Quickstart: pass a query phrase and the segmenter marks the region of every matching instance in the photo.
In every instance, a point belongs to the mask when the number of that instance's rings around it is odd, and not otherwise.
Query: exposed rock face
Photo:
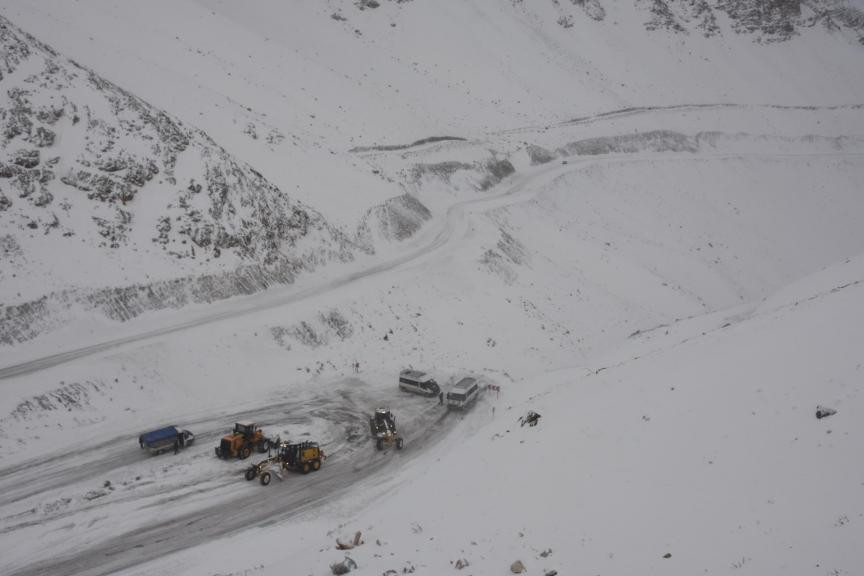
[[[496,185],[508,176],[515,172],[515,168],[509,160],[505,159],[494,159],[494,158],[484,163],[484,168],[487,174],[480,182],[479,187],[482,190],[487,190]]]
[[[591,155],[633,153],[646,151],[655,152],[696,152],[700,148],[697,138],[676,132],[660,130],[617,136],[592,138],[569,143],[558,150],[559,155],[565,156],[576,155]]]
[[[691,31],[697,31],[708,37],[721,33],[718,25],[714,11],[707,0],[639,0],[644,4],[648,4],[648,9],[651,16],[646,25],[646,29],[653,31],[660,30],[666,30],[678,33],[687,33]]]
[[[250,167],[238,163],[203,132],[188,127],[86,69],[60,58],[56,53],[13,27],[8,21],[0,20],[0,44],[6,55],[2,84],[7,100],[0,108],[3,136],[0,142],[0,177],[10,179],[11,187],[36,207],[36,192],[51,192],[42,196],[43,207],[51,204],[43,199],[52,195],[57,198],[58,183],[67,188],[63,192],[77,203],[88,201],[107,205],[93,225],[102,234],[105,229],[113,230],[103,245],[117,248],[128,241],[129,231],[137,226],[134,200],[143,191],[165,197],[164,211],[172,226],[166,227],[162,219],[154,232],[160,246],[178,258],[204,257],[215,251],[234,251],[253,262],[274,263],[310,231],[317,231],[339,243],[343,241],[315,212],[285,196]],[[51,155],[57,131],[62,131],[67,139],[78,138],[83,146],[74,150],[58,150],[51,166],[40,166],[40,149]],[[196,167],[201,182],[178,183],[174,172],[180,158]],[[194,256],[187,248],[189,238],[198,249]],[[40,221],[48,216],[35,211],[33,215]],[[68,225],[60,212],[60,228]]]
[[[751,35],[757,42],[773,42],[790,40],[801,30],[819,24],[832,31],[847,30],[855,34],[859,42],[864,43],[864,12],[849,5],[846,0],[633,0],[637,8],[645,12],[644,28],[653,32],[670,32],[680,34],[701,34],[709,38],[726,33]],[[570,4],[582,10],[566,10],[567,4],[561,0],[550,0],[555,6],[558,24],[565,28],[572,28],[576,19],[587,17],[596,21],[604,21],[607,15],[607,6],[613,7],[612,0],[570,0]],[[719,15],[730,22],[731,29],[721,29]],[[512,0],[514,5],[526,5],[525,0]]]
[[[732,33],[752,35],[757,41],[764,42],[786,41],[798,34],[800,30],[821,23],[830,31],[845,29],[855,34],[860,42],[864,44],[864,12],[852,7],[843,0],[637,0],[647,6],[651,16],[645,27],[650,30],[668,30],[680,33],[685,33],[697,30],[708,36],[720,34],[717,15],[722,14],[730,20]]]
[[[757,2],[752,0],[721,0],[718,4],[718,8],[726,12],[733,22],[733,29],[737,32],[754,33],[768,39],[777,40],[786,40],[796,33],[796,28],[801,24],[801,0],[762,0]]]
[[[596,21],[600,21],[604,20],[606,16],[606,12],[599,0],[570,0],[573,4],[581,7],[590,18]]]
[[[428,208],[413,196],[409,194],[404,195],[389,199],[380,206],[372,208],[366,215],[360,228],[359,235],[365,245],[371,246],[374,242],[372,238],[373,230],[379,231],[385,239],[398,241],[406,239],[414,235],[432,215]]]
[[[687,30],[676,15],[670,8],[668,2],[664,0],[651,0],[649,10],[651,14],[651,18],[645,25],[646,29],[653,31],[660,29],[664,29],[682,33],[687,32]]]
[[[470,175],[472,182],[472,187],[482,191],[487,190],[515,172],[515,168],[507,158],[499,159],[493,156],[481,162],[467,163],[456,161],[446,161],[433,164],[416,164],[411,168],[410,179],[415,185],[425,178],[434,177],[451,184],[456,174]]]
[[[535,145],[529,145],[525,148],[531,163],[533,165],[545,164],[550,162],[557,157],[550,151],[542,147]]]

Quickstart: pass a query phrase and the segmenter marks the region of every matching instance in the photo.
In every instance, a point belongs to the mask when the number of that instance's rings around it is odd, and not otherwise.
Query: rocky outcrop
[[[484,191],[489,189],[511,174],[515,173],[515,168],[507,158],[500,159],[493,156],[485,160],[471,163],[456,161],[445,161],[433,164],[415,164],[410,171],[410,181],[417,186],[426,178],[430,177],[439,179],[451,185],[455,176],[460,173],[470,180],[473,188]]]
[[[697,138],[676,132],[661,130],[607,137],[590,138],[569,143],[558,150],[560,156],[581,155],[628,154],[640,152],[695,152],[699,150]]]
[[[127,321],[150,311],[182,308],[192,304],[210,303],[238,295],[250,295],[274,286],[292,283],[300,272],[313,270],[317,263],[307,260],[283,260],[277,266],[249,265],[221,273],[182,277],[154,282],[93,290],[73,289],[49,293],[36,299],[13,305],[0,305],[0,345],[12,345],[31,340],[72,320],[78,310],[95,313],[118,322]]]
[[[278,283],[291,283],[298,274],[330,261],[351,260],[359,247],[312,209],[284,194],[253,168],[236,160],[201,130],[190,127],[51,49],[0,17],[0,229],[18,244],[24,256],[50,253],[70,236],[76,236],[75,249],[139,259],[142,252],[159,255],[175,273],[162,273],[159,281],[141,283],[112,279],[112,271],[106,269],[102,287],[80,288],[64,280],[63,288],[34,282],[34,290],[0,306],[0,344],[28,340],[63,323],[73,308],[97,311],[113,320],[126,320],[149,310],[179,307],[258,291]],[[9,272],[0,262],[0,280]],[[178,181],[178,165],[187,181]]]
[[[649,5],[650,19],[645,25],[646,29],[652,31],[663,29],[675,32],[683,33],[687,32],[687,30],[676,15],[671,9],[668,2],[664,0],[650,0]]]
[[[370,209],[364,217],[358,232],[359,241],[370,248],[375,244],[374,237],[376,233],[388,241],[402,241],[416,234],[425,223],[431,219],[432,215],[428,208],[415,197],[409,194],[405,194],[387,200],[381,205]]]
[[[821,24],[826,30],[851,32],[860,43],[864,44],[864,12],[850,5],[847,0],[633,0],[636,7],[645,13],[644,26],[647,30],[655,33],[698,34],[708,37],[717,36],[724,33],[749,35],[758,42],[776,42],[789,40],[805,29]],[[567,10],[567,4],[561,0],[550,0],[554,6],[558,24],[565,28],[572,28],[576,19],[586,17],[596,21],[606,20],[607,7],[615,8],[615,4],[607,0],[570,0],[570,4],[582,10]],[[527,7],[528,3],[523,0],[512,0],[514,5]],[[729,21],[729,28],[721,27],[720,21]]]
[[[848,31],[854,34],[860,44],[864,45],[864,11],[851,6],[847,3],[836,0],[811,0],[807,4],[813,11],[813,16],[803,22],[805,26],[814,26],[818,24],[832,31]]]
[[[717,0],[713,2],[706,0],[650,0],[649,12],[653,15],[645,27],[652,31],[662,29],[683,33],[696,29],[708,36],[719,35],[718,14],[722,14],[730,23],[732,33],[750,35],[759,42],[774,42],[790,40],[802,30],[820,24],[830,31],[847,30],[855,34],[859,42],[864,43],[864,12],[851,6],[845,0]]]
[[[48,198],[63,196],[77,205],[88,202],[106,205],[91,223],[96,234],[105,236],[105,229],[114,230],[103,247],[119,248],[128,242],[138,225],[136,199],[142,193],[164,197],[163,217],[152,234],[156,243],[176,258],[207,258],[233,251],[250,263],[274,264],[303,237],[315,233],[349,250],[348,242],[317,213],[289,198],[250,167],[235,160],[203,132],[187,126],[99,76],[63,58],[6,22],[0,19],[0,45],[6,54],[2,87],[7,95],[6,105],[0,107],[3,136],[0,142],[0,178],[8,178],[10,187],[29,202],[16,205],[19,212],[3,222],[5,230],[19,225],[26,211],[27,220],[43,220],[50,216],[32,208],[50,205]],[[180,158],[200,176],[187,183],[176,182],[175,169]],[[82,144],[76,149],[54,149],[57,132]],[[60,229],[74,228],[59,211]],[[33,74],[15,74],[17,68],[26,64]],[[87,231],[74,229],[79,236]],[[41,159],[53,155],[51,161]]]
[[[647,4],[650,18],[644,26],[650,31],[665,30],[677,33],[688,33],[692,31],[697,31],[708,37],[719,34],[720,30],[714,11],[707,0],[638,0],[644,4]]]
[[[606,16],[606,12],[599,0],[570,0],[575,5],[581,7],[588,17],[596,21],[600,21],[604,20]]]
[[[529,158],[531,165],[537,165],[549,163],[556,158],[555,154],[547,149],[536,145],[528,145],[526,148],[526,152]]]
[[[727,13],[732,22],[733,29],[737,32],[755,34],[762,38],[769,40],[787,40],[793,36],[801,22],[801,0],[720,0],[717,7]]]

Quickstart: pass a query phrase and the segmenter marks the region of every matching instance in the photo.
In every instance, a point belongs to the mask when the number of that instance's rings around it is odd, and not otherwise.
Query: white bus
[[[448,408],[456,408],[463,409],[471,405],[478,397],[480,390],[479,384],[475,378],[465,377],[455,384],[446,395],[447,403]]]

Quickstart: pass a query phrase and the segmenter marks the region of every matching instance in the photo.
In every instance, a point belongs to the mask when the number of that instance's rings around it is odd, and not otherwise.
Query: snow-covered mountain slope
[[[419,157],[385,173],[361,151],[452,137],[467,138],[472,150],[445,170],[470,168],[472,187],[488,188],[507,173],[514,140],[500,131],[525,125],[540,139],[543,127],[599,112],[640,106],[724,102],[730,104],[854,105],[864,101],[864,79],[857,72],[862,53],[860,11],[843,2],[564,2],[462,2],[444,7],[425,2],[257,2],[251,6],[204,0],[163,1],[136,6],[107,0],[24,2],[7,0],[0,6],[5,16],[95,72],[70,65],[51,50],[5,25],[10,71],[3,80],[10,120],[3,165],[16,172],[3,188],[4,250],[11,262],[2,269],[4,314],[12,328],[3,331],[4,344],[33,339],[94,311],[119,321],[148,310],[206,302],[291,281],[299,268],[383,249],[412,235],[439,213],[429,193],[418,203],[416,183],[434,161]],[[29,143],[13,135],[24,121]],[[20,45],[31,54],[18,66]],[[146,266],[131,265],[146,257]]]
[[[864,81],[858,71],[863,48],[858,42],[860,12],[844,2],[670,1],[579,2],[544,0],[533,2],[474,0],[442,5],[424,1],[367,3],[350,0],[295,3],[267,0],[248,5],[212,0],[162,0],[134,6],[112,0],[84,0],[71,4],[62,0],[25,1],[3,0],[3,13],[21,26],[130,91],[206,132],[232,153],[251,164],[282,189],[333,218],[353,224],[368,206],[397,195],[399,187],[378,177],[342,153],[351,147],[405,144],[433,136],[486,137],[490,131],[521,126],[542,126],[588,114],[633,106],[703,103],[824,105],[864,103]],[[668,12],[679,26],[652,26],[657,11]],[[700,14],[716,23],[718,34],[706,36],[700,30]]]
[[[189,127],[79,65],[74,64],[5,21],[0,21],[0,40],[5,57],[2,81],[2,159],[0,163],[0,222],[4,264],[0,270],[3,325],[1,340],[6,345],[28,340],[52,324],[60,324],[74,306],[97,312],[122,321],[149,310],[207,301],[266,288],[267,284],[291,282],[297,273],[334,260],[349,261],[360,248],[315,211],[283,194],[251,167],[235,160],[202,131]]]
[[[309,292],[268,309],[119,346],[73,361],[4,380],[0,507],[11,552],[1,568],[10,574],[106,573],[194,573],[203,569],[281,571],[287,563],[317,575],[345,554],[328,546],[335,536],[361,528],[369,546],[350,553],[369,574],[413,565],[433,575],[459,556],[491,570],[516,559],[557,570],[581,565],[562,553],[583,536],[604,544],[626,571],[638,563],[680,558],[673,574],[740,562],[778,573],[804,556],[780,549],[771,535],[720,538],[740,522],[766,522],[769,510],[735,507],[736,494],[699,504],[698,494],[663,478],[698,479],[713,494],[730,484],[746,505],[763,494],[745,482],[729,484],[729,470],[753,461],[751,444],[758,441],[761,453],[785,449],[784,437],[760,432],[764,418],[777,418],[778,431],[812,427],[814,403],[829,404],[842,416],[857,410],[855,353],[864,244],[861,219],[862,154],[856,138],[790,137],[789,133],[854,127],[859,110],[719,109],[651,112],[561,127],[558,149],[538,140],[556,159],[533,167],[528,145],[513,154],[515,174],[485,192],[448,158],[471,158],[464,142],[435,142],[426,150],[361,152],[385,172],[420,153],[430,161],[417,191],[451,206],[444,221],[433,220],[404,243],[419,250],[395,266]],[[211,450],[224,428],[241,419],[258,419],[272,434],[321,440],[331,457],[317,477],[288,477],[266,488],[242,480],[243,463],[215,462]],[[445,387],[466,373],[502,388],[462,418],[396,390],[396,373],[406,365],[430,369]],[[816,514],[819,524],[789,523],[784,538],[820,540],[826,520],[845,526],[859,513],[851,485],[841,484],[824,514],[796,502],[810,485],[792,480],[782,514]],[[201,442],[180,455],[155,461],[137,453],[136,433],[162,422],[185,423]],[[363,417],[379,404],[395,409],[408,443],[404,453],[377,454],[365,435]],[[801,554],[842,559],[836,569],[855,568],[855,524],[834,539],[810,545]],[[684,136],[678,130],[719,123],[733,131],[724,136]],[[518,429],[514,419],[532,407],[544,416],[538,429]],[[612,547],[619,519],[635,510],[640,520]],[[761,130],[761,123],[782,125],[786,135],[754,137],[737,129]],[[609,558],[590,547],[581,560],[598,565]],[[701,525],[719,519],[704,539],[684,521]],[[278,527],[245,535],[239,529],[271,522]],[[713,406],[727,407],[730,420],[708,418]],[[849,443],[830,453],[832,464],[850,454]],[[821,455],[816,442],[802,452],[806,460]],[[772,475],[756,466],[757,482],[770,484]],[[654,540],[635,536],[655,524]],[[768,401],[753,397],[756,378]],[[666,524],[659,501],[672,502]],[[722,439],[724,425],[742,433]],[[592,498],[574,497],[573,483]],[[428,545],[413,541],[421,529]],[[535,558],[548,547],[555,555]]]
[[[54,173],[45,186],[53,196],[79,194],[75,209],[135,211],[125,245],[67,244],[24,229],[34,261],[11,270],[28,291],[43,289],[34,278],[59,260],[121,261],[131,275],[187,276],[213,297],[233,295],[212,280],[220,266],[268,259],[268,223],[254,211],[237,223],[192,203],[214,226],[247,225],[263,234],[254,254],[228,247],[216,258],[178,258],[133,226],[160,213],[155,198],[211,203],[204,175],[216,165],[236,167],[236,191],[302,210],[322,225],[275,255],[290,260],[304,250],[329,251],[288,285],[256,274],[240,283],[246,296],[194,305],[144,278],[131,294],[171,307],[114,322],[97,305],[64,307],[88,288],[59,290],[43,324],[23,322],[37,336],[0,350],[0,572],[11,575],[110,574],[324,574],[347,553],[358,562],[357,574],[505,573],[516,558],[533,574],[608,573],[857,574],[862,569],[859,436],[864,217],[864,96],[857,12],[838,2],[458,1],[323,0],[319,2],[117,1],[3,0],[1,14],[89,68],[92,74],[7,26],[44,65],[2,78],[24,87],[37,107],[62,97],[93,109],[138,165],[148,156],[159,170],[127,200],[102,201],[61,180],[78,172],[103,173],[117,187],[132,164],[101,171],[99,150],[87,151],[85,127],[64,112],[52,125],[29,113],[33,129],[11,141],[40,155],[3,150],[15,178],[25,170]],[[267,487],[242,480],[246,462],[215,460],[212,449],[233,422],[252,419],[283,438],[320,441],[329,457],[321,471],[306,476],[286,474]],[[478,405],[462,415],[396,389],[398,371],[409,366],[430,371],[447,390],[459,377],[475,375],[486,389]],[[137,448],[137,434],[166,423],[192,428],[197,443],[175,455],[147,456]],[[406,449],[375,451],[366,418],[379,405],[395,410]],[[147,118],[165,118],[188,142],[173,168],[176,184],[163,185],[172,163],[152,150],[173,150]],[[70,275],[72,281],[125,294],[124,271],[99,270],[98,276]],[[367,543],[346,553],[332,545],[361,529]],[[39,217],[35,190],[9,207]],[[516,419],[531,408],[543,414],[538,427],[520,427]],[[829,419],[815,419],[819,403],[838,410]],[[69,222],[85,231],[99,226],[84,216]],[[35,146],[48,129],[56,136],[50,147]],[[44,78],[49,61],[65,72]],[[80,143],[65,149],[67,132]]]

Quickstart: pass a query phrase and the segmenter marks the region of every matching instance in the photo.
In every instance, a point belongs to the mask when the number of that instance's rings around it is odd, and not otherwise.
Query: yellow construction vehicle
[[[246,469],[245,476],[246,480],[250,481],[258,477],[261,484],[267,486],[275,473],[282,480],[281,471],[286,470],[300,471],[304,474],[319,470],[324,459],[326,458],[318,443],[309,441],[300,443],[293,443],[284,442],[280,444],[276,454]]]
[[[216,456],[223,459],[234,458],[244,459],[249,457],[254,449],[261,453],[268,452],[272,444],[278,444],[278,442],[267,438],[257,424],[249,422],[237,422],[232,432],[221,439],[219,446],[215,448]]]

